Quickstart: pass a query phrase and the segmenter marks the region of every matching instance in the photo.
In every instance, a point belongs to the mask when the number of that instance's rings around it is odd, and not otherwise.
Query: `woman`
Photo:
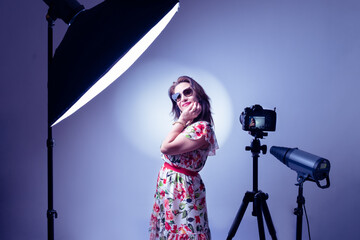
[[[160,171],[158,176],[155,196],[155,201],[151,217],[150,228],[150,239],[171,240],[210,239],[210,231],[208,223],[205,193],[205,187],[198,172],[204,167],[208,155],[215,155],[215,151],[218,147],[215,134],[212,128],[213,120],[211,115],[209,99],[202,87],[193,79],[186,76],[182,76],[177,79],[169,89],[169,95],[172,100],[172,112],[175,116],[175,121],[172,128],[166,137],[161,146],[162,157],[165,162]]]

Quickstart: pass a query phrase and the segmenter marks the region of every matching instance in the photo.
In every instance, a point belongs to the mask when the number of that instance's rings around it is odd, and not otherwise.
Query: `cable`
[[[311,240],[310,228],[309,223],[308,217],[305,205],[305,202],[304,205],[303,204],[306,219],[307,225],[308,230],[309,240]]]

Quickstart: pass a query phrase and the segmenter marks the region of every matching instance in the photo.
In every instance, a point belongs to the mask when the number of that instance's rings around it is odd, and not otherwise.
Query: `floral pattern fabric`
[[[157,181],[155,196],[155,201],[151,215],[150,228],[150,240],[210,240],[210,232],[207,213],[205,191],[205,187],[200,175],[191,176],[168,169],[163,165],[160,170]],[[203,135],[210,146],[205,149],[198,149],[190,152],[177,155],[161,155],[164,161],[174,166],[197,172],[203,168],[209,155],[214,155],[218,146],[215,135],[210,123],[204,121],[200,121],[187,126],[181,134],[190,139],[195,140],[200,139]]]

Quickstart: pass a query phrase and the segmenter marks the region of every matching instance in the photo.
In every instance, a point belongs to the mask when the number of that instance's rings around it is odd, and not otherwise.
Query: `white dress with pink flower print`
[[[210,231],[208,222],[205,193],[205,187],[199,174],[191,176],[171,170],[163,165],[158,176],[155,196],[155,201],[151,217],[150,228],[150,240],[158,239],[163,240],[210,240]],[[196,172],[200,171],[204,166],[209,155],[215,155],[215,150],[219,148],[214,132],[209,122],[204,121],[198,121],[185,128],[181,134],[190,139],[195,140],[199,139],[204,135],[206,141],[210,143],[208,149],[200,149],[178,155],[162,155],[164,161],[174,166]]]

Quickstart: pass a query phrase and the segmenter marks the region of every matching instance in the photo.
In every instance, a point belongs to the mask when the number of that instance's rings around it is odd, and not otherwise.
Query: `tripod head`
[[[259,129],[253,129],[255,130],[250,130],[249,133],[251,135],[254,137],[256,138],[254,139],[263,139],[263,137],[268,136],[268,133],[263,131]]]
[[[249,131],[249,134],[253,136],[254,138],[250,146],[246,146],[245,149],[247,151],[251,151],[252,153],[258,155],[261,150],[263,154],[266,154],[267,150],[267,146],[265,145],[261,145],[260,140],[258,139],[262,139],[264,136],[268,136],[268,133],[262,131],[258,129],[254,129],[256,130]]]

